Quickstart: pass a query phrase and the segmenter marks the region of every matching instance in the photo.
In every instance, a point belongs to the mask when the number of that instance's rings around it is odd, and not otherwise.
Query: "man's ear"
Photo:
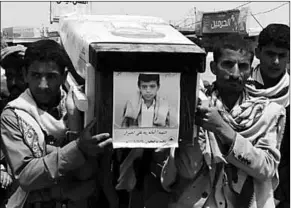
[[[66,68],[63,75],[63,83],[65,83],[65,81],[66,81],[69,70]]]
[[[255,54],[256,58],[260,60],[261,49],[257,47],[256,49],[255,47]]]
[[[22,73],[24,80],[25,83],[28,83],[27,76],[27,70],[24,65],[21,69],[22,71]]]
[[[217,75],[217,63],[215,61],[211,61],[210,63],[210,67],[211,71],[214,75]]]

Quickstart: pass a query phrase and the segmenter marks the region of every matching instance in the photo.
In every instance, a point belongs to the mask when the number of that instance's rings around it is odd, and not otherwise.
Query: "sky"
[[[114,1],[105,1],[99,2],[92,2],[91,9],[92,14],[113,14],[136,15],[143,15],[160,17],[166,21],[175,25],[179,23],[181,27],[186,17],[193,18],[186,21],[186,25],[193,21],[194,10],[195,6],[197,11],[209,12],[233,9],[243,4],[249,3],[245,6],[250,8],[251,12],[254,14],[262,12],[266,12],[267,13],[255,15],[256,18],[260,23],[264,27],[271,23],[279,23],[290,24],[290,1],[262,2],[235,1],[221,2],[223,1],[201,2],[196,1],[172,2],[168,1],[160,2],[162,1],[142,2],[134,1],[130,2]],[[35,27],[46,26],[51,26],[55,28],[56,24],[50,25],[49,19],[50,3],[48,2],[11,2],[1,2],[1,28],[17,26],[31,26]],[[252,16],[250,16],[248,21],[249,27],[256,28],[261,27]],[[282,7],[275,9],[282,5]]]

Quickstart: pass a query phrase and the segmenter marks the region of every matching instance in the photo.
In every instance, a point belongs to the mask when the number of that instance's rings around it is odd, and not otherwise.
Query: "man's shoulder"
[[[248,103],[252,103],[254,104],[253,108],[258,109],[260,109],[261,115],[268,116],[272,116],[270,117],[281,115],[286,113],[285,107],[282,105],[272,100],[267,97],[259,96],[260,97],[252,96],[247,96],[245,102]],[[258,107],[255,107],[256,106]]]
[[[257,80],[251,78],[247,80],[246,83],[248,86],[252,86],[256,89],[264,89],[264,85],[257,81]]]
[[[20,128],[19,124],[19,120],[18,117],[14,111],[14,109],[10,108],[4,108],[3,112],[1,114],[1,121],[0,119],[1,124],[1,128],[9,129],[10,133],[17,131],[18,132]]]
[[[13,109],[8,107],[9,108],[5,107],[7,108],[4,108],[1,114],[1,120],[9,118],[16,118],[16,115]]]
[[[8,102],[8,98],[0,98],[0,112],[2,112],[5,107],[6,106]]]
[[[276,115],[276,116],[284,114],[285,116],[286,114],[286,110],[284,106],[277,103],[278,102],[270,101],[269,99],[269,102],[265,108],[264,113],[270,115],[270,116],[272,115]]]

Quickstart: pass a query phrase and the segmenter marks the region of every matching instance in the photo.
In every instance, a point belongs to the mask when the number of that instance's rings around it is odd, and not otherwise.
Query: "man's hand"
[[[104,149],[110,147],[112,147],[112,138],[109,138],[109,133],[104,133],[92,136],[90,132],[91,128],[92,129],[96,122],[96,118],[95,118],[87,125],[81,133],[79,139],[77,139],[77,142],[78,146],[83,153],[87,156],[95,156],[100,153],[103,153]]]
[[[76,106],[74,102],[73,96],[74,92],[73,91],[73,87],[71,87],[68,92],[67,95],[65,103],[67,111],[69,115],[72,115],[78,111]]]
[[[81,118],[81,113],[77,108],[74,101],[73,97],[74,93],[73,91],[73,87],[71,87],[67,95],[65,105],[67,110],[68,122],[68,128],[72,131],[77,131],[77,132],[81,131],[82,124],[83,123],[79,121],[83,120]]]
[[[197,106],[196,120],[195,118],[195,120],[197,125],[200,126],[209,131],[216,133],[219,128],[223,125],[224,121],[218,111],[216,107],[211,107],[208,100],[204,100],[206,101],[202,101],[200,105]]]
[[[210,105],[210,103],[207,99],[206,101],[202,101],[202,103],[201,104],[197,106],[197,111],[195,121],[196,125],[200,126],[206,130],[210,131],[218,135],[221,140],[222,144],[232,144],[233,141],[235,137],[236,132],[225,122],[219,113],[217,108]]]
[[[46,153],[48,154],[52,153],[52,152],[57,150],[57,147],[56,147],[52,145],[47,144],[46,147]]]
[[[12,181],[12,178],[11,177],[6,171],[2,170],[1,171],[0,177],[1,187],[5,189],[10,185],[11,185]]]

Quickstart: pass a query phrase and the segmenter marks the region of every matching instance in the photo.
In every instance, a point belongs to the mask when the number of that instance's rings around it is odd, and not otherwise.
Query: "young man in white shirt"
[[[263,96],[285,107],[286,111],[286,122],[284,134],[280,151],[281,157],[279,168],[280,183],[275,193],[275,197],[278,203],[277,208],[281,208],[290,207],[290,96],[290,76],[287,71],[290,54],[290,27],[283,24],[270,24],[259,33],[258,46],[256,49],[256,57],[260,60],[260,64],[252,71],[251,78],[249,81],[248,89],[251,94],[258,97]]]

